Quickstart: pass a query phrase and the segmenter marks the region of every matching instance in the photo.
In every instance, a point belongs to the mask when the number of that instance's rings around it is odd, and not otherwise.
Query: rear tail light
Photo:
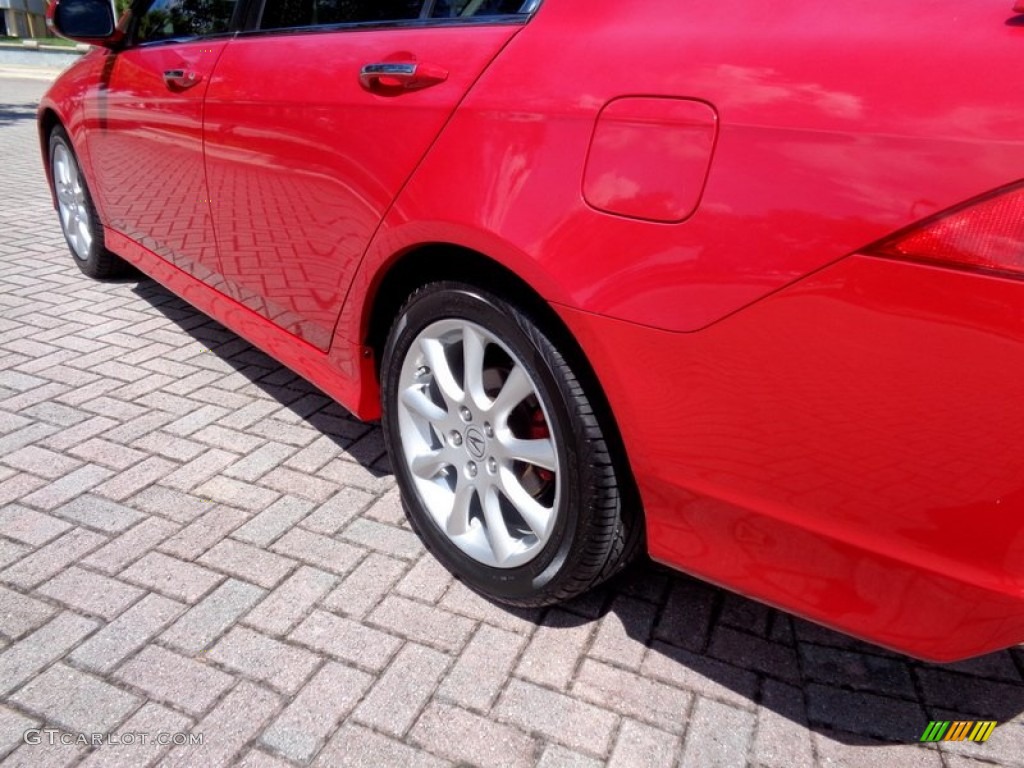
[[[893,258],[933,263],[948,266],[1024,277],[1024,184],[1017,184],[939,214],[898,233],[868,249],[869,253]]]

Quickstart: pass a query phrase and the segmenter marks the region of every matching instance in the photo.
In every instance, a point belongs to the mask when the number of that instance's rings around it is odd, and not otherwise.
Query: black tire
[[[48,154],[55,195],[61,195],[61,181],[57,158],[66,159],[73,167],[81,192],[75,196],[75,214],[86,222],[91,232],[91,241],[87,246],[72,234],[73,220],[69,222],[59,201],[57,208],[63,234],[76,264],[84,274],[99,279],[118,277],[127,273],[128,265],[120,258],[106,249],[101,223],[76,154],[64,128],[58,125],[50,133]]]
[[[615,574],[631,560],[642,540],[642,516],[633,501],[631,481],[617,464],[601,419],[578,376],[540,325],[529,314],[489,292],[462,283],[438,281],[419,289],[405,302],[390,332],[382,358],[383,429],[408,520],[430,552],[450,571],[472,589],[495,601],[517,606],[542,606],[573,598]],[[495,567],[468,555],[442,528],[428,510],[420,494],[402,440],[399,406],[403,366],[420,334],[450,320],[466,321],[484,330],[514,355],[512,364],[521,364],[534,383],[533,403],[540,402],[544,412],[544,435],[553,443],[557,456],[559,489],[550,506],[556,510],[547,540],[538,539],[532,560],[513,567]],[[443,479],[458,471],[453,466],[441,472]],[[469,432],[465,433],[465,450],[469,450]]]

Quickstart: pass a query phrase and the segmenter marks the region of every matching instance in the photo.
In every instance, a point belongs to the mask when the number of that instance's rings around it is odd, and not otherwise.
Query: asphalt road
[[[468,592],[434,563],[404,522],[378,428],[357,422],[311,386],[146,278],[98,283],[83,277],[71,262],[43,181],[33,115],[45,81],[0,77],[0,698],[0,754],[6,766],[118,765],[275,766],[299,765],[660,766],[1024,766],[1024,653],[1020,648],[949,667],[920,663],[853,640],[646,562],[580,601],[541,611],[506,611]],[[989,742],[922,745],[917,741],[930,719],[998,720]],[[203,744],[156,744],[159,733],[199,737]]]

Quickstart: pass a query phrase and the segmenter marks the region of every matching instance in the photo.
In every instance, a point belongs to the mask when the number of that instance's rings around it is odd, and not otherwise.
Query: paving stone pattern
[[[1024,766],[1024,653],[1020,648],[949,667],[920,663],[850,639],[645,562],[583,599],[546,610],[512,611],[490,604],[450,578],[427,554],[404,520],[377,426],[357,422],[313,387],[146,278],[97,283],[78,273],[62,240],[41,171],[33,109],[44,83],[0,78],[0,743],[5,765],[330,766],[755,766]],[[930,718],[999,719],[989,743],[923,747],[916,741]],[[62,743],[59,734],[202,733],[203,744]],[[56,729],[54,743],[26,744],[22,734],[29,728]]]

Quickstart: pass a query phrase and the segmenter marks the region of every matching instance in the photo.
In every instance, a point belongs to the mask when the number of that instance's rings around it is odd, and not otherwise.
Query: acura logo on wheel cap
[[[465,433],[465,442],[469,453],[475,458],[480,459],[484,457],[485,453],[486,440],[482,432],[477,427],[472,427]]]

